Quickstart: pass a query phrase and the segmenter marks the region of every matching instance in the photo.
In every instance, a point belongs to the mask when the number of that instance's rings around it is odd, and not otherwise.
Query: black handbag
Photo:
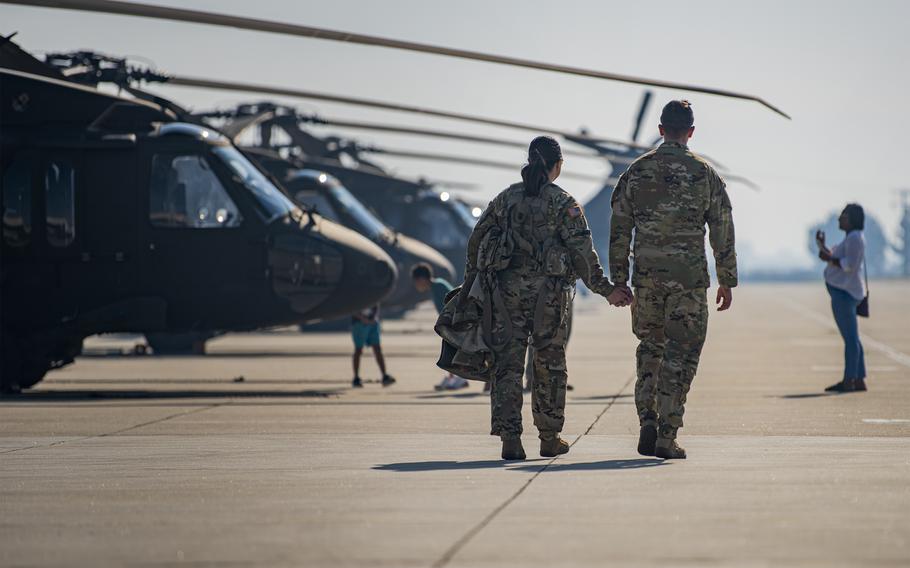
[[[863,267],[864,269],[864,274],[866,286],[866,294],[862,301],[857,305],[856,312],[857,316],[868,318],[870,314],[869,311],[869,297],[868,274],[865,258],[864,259]]]

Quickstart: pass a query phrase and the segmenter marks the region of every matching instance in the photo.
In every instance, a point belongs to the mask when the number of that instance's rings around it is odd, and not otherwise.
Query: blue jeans
[[[831,300],[832,309],[835,321],[845,344],[845,368],[843,378],[845,380],[865,379],[866,375],[863,346],[860,341],[857,320],[856,309],[860,302],[846,291],[826,284]]]

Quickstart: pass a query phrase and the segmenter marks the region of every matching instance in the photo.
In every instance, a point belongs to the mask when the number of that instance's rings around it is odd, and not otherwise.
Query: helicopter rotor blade
[[[588,140],[645,150],[651,149],[651,147],[603,137],[590,137],[586,135],[543,126],[497,119],[422,107],[333,94],[267,85],[215,80],[197,77],[179,76],[170,76],[165,83],[171,85],[229,91],[235,91],[307,99],[386,110],[457,120],[499,127],[509,128],[532,132],[537,134],[546,133],[552,134],[568,139]]]
[[[407,127],[377,123],[329,119],[320,117],[312,122],[342,128],[348,128],[358,130],[365,130],[433,137],[472,142],[483,143],[508,147],[519,148],[523,150],[527,149],[527,143],[493,137],[474,135],[448,131]],[[581,158],[603,159],[602,155],[589,152],[584,152],[568,149],[563,149],[563,155]]]
[[[422,160],[445,162],[498,169],[516,170],[520,167],[516,164],[479,158],[402,150],[395,150],[382,148],[358,147],[358,151],[394,157]],[[602,182],[605,177],[571,172],[562,172],[562,177],[587,181]]]
[[[633,143],[637,143],[642,124],[653,96],[653,92],[649,90],[646,90],[643,96],[632,134],[630,139]]]
[[[3,3],[106,13],[230,27],[248,30],[390,48],[521,67],[587,77],[671,89],[702,93],[757,102],[785,118],[791,118],[780,109],[757,96],[725,90],[588,69],[466,50],[327,29],[210,12],[111,0],[0,0]]]

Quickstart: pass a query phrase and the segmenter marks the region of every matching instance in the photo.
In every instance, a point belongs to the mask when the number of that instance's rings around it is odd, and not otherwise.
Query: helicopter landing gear
[[[8,330],[3,330],[2,341],[2,367],[0,367],[0,394],[15,394],[32,387],[43,379],[48,371],[72,363],[82,348],[82,337],[68,337],[54,341],[36,336],[28,336],[18,335]]]
[[[146,339],[155,354],[160,355],[205,355],[205,344],[207,340],[215,337],[217,333],[209,331],[193,331],[191,332],[169,333],[156,332],[145,334]]]

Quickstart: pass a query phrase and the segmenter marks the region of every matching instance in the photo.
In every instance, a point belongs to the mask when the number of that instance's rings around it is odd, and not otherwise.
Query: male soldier
[[[553,183],[562,170],[562,154],[558,142],[550,137],[542,136],[534,139],[529,147],[528,163],[522,170],[523,183],[514,184],[502,192],[489,204],[470,237],[467,250],[466,285],[471,289],[477,288],[487,300],[488,317],[492,319],[488,338],[496,357],[491,394],[492,434],[502,438],[502,459],[526,459],[521,442],[522,377],[528,345],[534,348],[532,399],[532,414],[539,433],[541,456],[552,457],[569,451],[569,444],[558,436],[563,427],[567,377],[565,353],[568,320],[576,279],[580,276],[591,290],[608,298],[611,304],[623,306],[631,303],[631,295],[626,288],[615,288],[604,274],[592,242],[591,234],[582,210],[573,197]]]
[[[704,242],[706,223],[710,231],[710,243],[714,253],[719,285],[716,298],[720,311],[728,310],[732,302],[732,288],[737,285],[737,276],[732,209],[723,180],[707,162],[689,151],[686,144],[694,132],[694,115],[689,101],[670,101],[663,109],[659,129],[664,141],[659,147],[639,157],[619,179],[612,196],[612,221],[609,259],[612,279],[618,285],[627,281],[629,274],[629,251],[634,229],[632,327],[640,342],[637,352],[636,404],[641,426],[638,453],[669,459],[684,459],[687,453],[676,442],[677,430],[682,427],[686,396],[695,375],[707,328],[708,309],[706,291],[710,284]]]

